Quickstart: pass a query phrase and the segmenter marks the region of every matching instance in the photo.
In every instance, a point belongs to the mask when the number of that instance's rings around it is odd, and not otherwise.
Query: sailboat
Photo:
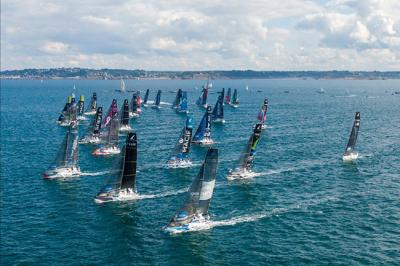
[[[66,105],[64,107],[63,111],[60,115],[57,122],[60,126],[70,126],[71,123],[73,123],[77,124],[77,106],[74,97],[70,96],[67,101]]]
[[[268,108],[268,100],[269,99],[265,98],[257,117],[258,123],[262,124],[262,129],[265,129],[266,127],[267,114]]]
[[[169,159],[167,162],[167,166],[170,168],[184,168],[189,167],[193,164],[192,163],[189,157],[193,126],[192,125],[192,119],[191,117],[187,117],[186,121],[185,126],[181,132],[180,136],[174,150],[173,154]]]
[[[131,118],[139,117],[140,113],[140,105],[138,105],[139,99],[138,101],[138,96],[135,92],[132,97],[131,104],[131,109],[129,115],[130,119]]]
[[[237,89],[234,90],[232,101],[231,104],[232,107],[237,108],[239,106],[239,102],[238,97]]]
[[[359,153],[354,150],[356,143],[358,135],[360,124],[360,112],[356,112],[351,133],[347,144],[346,149],[342,157],[343,161],[352,161],[357,159],[358,158],[358,154]]]
[[[200,107],[207,108],[207,102],[208,92],[209,88],[208,87],[208,83],[206,87],[203,86],[201,95],[200,96],[196,102],[196,104]]]
[[[181,102],[182,96],[182,89],[178,89],[173,103],[172,106],[172,108],[176,108],[174,109],[178,108]]]
[[[93,151],[92,155],[99,156],[103,156],[119,154],[120,150],[118,146],[118,137],[119,121],[117,113],[111,119],[109,123],[107,136],[106,137],[106,143],[105,145],[98,148]]]
[[[100,143],[101,141],[100,137],[100,133],[102,121],[102,116],[103,110],[102,112],[102,107],[98,107],[97,110],[96,114],[93,119],[90,125],[87,133],[84,137],[79,140],[79,144],[91,144]]]
[[[223,104],[224,94],[224,88],[220,93],[218,97],[217,101],[214,107],[212,114],[212,121],[215,123],[225,123],[224,116]]]
[[[120,117],[120,125],[119,130],[120,132],[124,132],[132,130],[132,129],[129,124],[129,119],[130,115],[129,108],[129,103],[128,99],[125,99],[122,108],[121,106]]]
[[[119,90],[115,90],[122,93],[124,93],[126,92],[126,86],[124,81],[121,77],[120,84],[120,89]]]
[[[211,123],[212,123],[211,119],[211,115],[212,111],[211,110],[211,106],[208,106],[202,119],[192,140],[192,143],[196,144],[205,145],[210,145],[214,143],[214,142],[211,138]]]
[[[143,100],[142,105],[143,107],[147,107],[147,103],[149,95],[149,89],[147,89]]]
[[[95,203],[103,203],[113,201],[121,201],[128,200],[137,199],[136,182],[137,158],[137,137],[136,133],[129,132],[127,136],[125,144],[120,155],[116,160],[115,170],[111,172],[112,176],[110,177],[108,182],[100,191],[95,198]]]
[[[228,88],[227,95],[225,97],[225,102],[227,105],[231,105],[231,88]]]
[[[262,131],[262,125],[263,124],[259,123],[255,125],[255,126],[252,134],[248,141],[246,146],[244,150],[241,154],[239,160],[239,165],[235,169],[231,169],[227,178],[231,180],[233,179],[242,178],[247,178],[249,177],[249,173],[252,173],[251,168],[256,150],[257,145],[260,139]]]
[[[187,114],[189,112],[188,107],[187,93],[188,92],[184,91],[182,92],[182,96],[178,105],[176,108],[176,112],[179,113],[183,113]]]
[[[89,104],[88,107],[84,113],[86,115],[92,115],[96,114],[97,104],[97,96],[96,92],[94,92],[91,99]]]
[[[152,107],[152,108],[159,109],[160,109],[161,95],[161,90],[158,90],[156,97],[156,98]]]
[[[321,87],[319,91],[317,91],[317,93],[322,94],[324,94],[325,93],[324,88]]]
[[[109,124],[111,120],[113,117],[118,115],[117,100],[115,99],[113,99],[111,104],[107,112],[106,116],[103,120],[103,126],[109,126]]]
[[[77,111],[77,120],[81,121],[86,120],[88,119],[84,116],[84,97],[85,96],[81,95],[79,101],[78,100]]]
[[[137,112],[140,113],[141,111],[142,101],[140,95],[140,91],[136,91],[137,99],[137,106],[138,104]]]
[[[180,233],[201,228],[210,220],[208,211],[215,185],[218,162],[218,149],[210,148],[207,152],[205,159],[198,174],[187,191],[186,199],[182,206],[178,210],[164,230],[170,233]]]
[[[64,178],[80,176],[81,174],[80,169],[78,163],[78,156],[79,152],[78,145],[78,128],[76,122],[72,122],[69,126],[63,141],[59,149],[54,163],[48,170],[43,173],[43,178],[46,179]]]

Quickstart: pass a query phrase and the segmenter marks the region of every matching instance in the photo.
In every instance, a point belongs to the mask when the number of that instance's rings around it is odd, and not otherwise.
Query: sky
[[[223,0],[171,0],[167,1],[145,0],[69,0],[65,1],[31,0],[1,0],[1,70],[33,68],[77,67],[94,68],[112,68],[158,70],[229,70],[233,69],[274,70],[400,70],[400,0],[325,0],[312,1],[290,0],[239,0],[235,1]]]

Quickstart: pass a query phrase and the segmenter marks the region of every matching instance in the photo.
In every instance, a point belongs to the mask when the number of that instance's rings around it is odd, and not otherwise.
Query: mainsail
[[[228,88],[227,94],[225,98],[225,103],[229,105],[230,103],[231,105],[231,88]]]
[[[213,121],[223,121],[224,117],[223,102],[224,88],[223,90],[218,97],[217,101],[215,105],[212,113],[212,117]]]
[[[209,205],[212,197],[215,184],[218,161],[218,149],[210,148],[207,152],[204,163],[203,163],[199,172],[195,179],[193,181],[187,192],[186,200],[181,208],[179,209],[171,220],[167,227],[174,227],[186,225],[193,221],[194,218],[199,218],[206,217],[208,214]]]
[[[180,136],[174,150],[173,157],[172,155],[171,159],[178,159],[183,160],[181,159],[186,159],[189,157],[191,142],[193,125],[192,124],[192,119],[191,117],[187,117],[186,121],[185,126],[181,132]]]
[[[250,137],[246,146],[239,159],[239,169],[242,170],[250,170],[254,157],[256,150],[257,145],[260,139],[262,131],[262,125],[263,124],[259,123],[254,127],[251,137]]]
[[[161,90],[158,90],[154,104],[154,105],[158,107],[160,105],[161,99]]]
[[[346,155],[350,154],[354,150],[356,143],[360,125],[360,112],[356,112],[355,117],[355,121],[354,119],[352,130],[346,147],[345,154]]]
[[[120,90],[121,92],[125,92],[126,90],[126,88],[124,80],[121,78],[120,83]]]
[[[143,104],[143,105],[147,104],[148,99],[149,95],[149,89],[147,89],[144,97]]]
[[[107,147],[118,147],[118,143],[119,137],[118,139],[119,121],[117,115],[116,115],[110,120],[109,124],[107,138]]]
[[[109,109],[106,116],[103,121],[103,125],[106,126],[108,126],[112,118],[118,114],[117,104],[117,100],[115,99],[113,99]]]
[[[177,89],[179,90],[177,91],[175,99],[173,103],[172,107],[175,108],[179,107],[183,94],[182,96],[182,91],[181,89]]]
[[[96,114],[91,126],[92,128],[92,132],[93,136],[100,136],[101,125],[103,110],[102,112],[102,107],[98,107],[97,110]]]
[[[209,138],[211,135],[211,106],[208,106],[205,113],[193,138],[193,142],[198,142],[205,138]]]
[[[129,103],[128,99],[125,99],[122,108],[121,106],[120,117],[121,125],[126,126],[130,125],[129,124]]]
[[[268,104],[268,100],[269,99],[265,98],[257,117],[259,123],[263,124],[265,123],[267,119]]]
[[[237,92],[237,89],[235,89],[233,95],[232,104],[236,105],[240,104],[239,103]]]
[[[58,168],[63,167],[77,167],[78,157],[79,152],[78,151],[78,129],[77,124],[73,122],[69,127],[62,143],[57,154],[56,159],[53,166]]]
[[[81,95],[79,100],[78,103],[77,111],[78,115],[83,115],[84,111],[84,97],[85,96]]]
[[[131,112],[135,114],[136,113],[138,113],[138,102],[137,95],[135,92],[132,97],[131,104]]]
[[[182,95],[179,103],[177,107],[177,111],[181,113],[186,113],[188,112],[188,108],[187,93],[185,90],[183,93],[182,91]]]
[[[201,106],[205,106],[207,105],[208,89],[208,85],[206,88],[204,87],[203,86],[202,93],[196,102],[197,105]]]
[[[97,94],[94,92],[91,99],[87,109],[86,112],[91,113],[91,112],[95,112],[97,107]]]

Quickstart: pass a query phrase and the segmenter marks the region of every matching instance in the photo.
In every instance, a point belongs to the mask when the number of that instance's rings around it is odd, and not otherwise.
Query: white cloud
[[[78,66],[100,68],[104,67],[176,70],[197,69],[264,69],[268,70],[329,69],[399,69],[400,45],[400,4],[397,0],[375,1],[336,0],[321,4],[316,1],[285,0],[281,1],[264,0],[234,1],[212,0],[185,1],[179,0],[162,1],[128,0],[89,0],[83,2],[76,0],[54,2],[50,0],[15,1],[2,2],[1,17],[1,66],[5,69],[36,67]],[[365,59],[370,53],[373,60]]]
[[[46,53],[53,54],[62,54],[66,52],[68,50],[69,46],[70,45],[60,42],[48,42],[41,46],[40,49],[41,51]]]

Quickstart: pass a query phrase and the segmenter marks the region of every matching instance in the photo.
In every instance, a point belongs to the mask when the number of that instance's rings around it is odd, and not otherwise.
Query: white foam
[[[110,173],[110,171],[104,171],[100,172],[83,172],[82,171],[81,176],[97,176],[104,175]]]
[[[189,189],[185,188],[183,189],[182,189],[174,191],[170,191],[157,194],[148,194],[146,195],[138,194],[138,198],[136,199],[149,199],[165,197],[170,196],[177,195],[183,193],[184,193]]]

